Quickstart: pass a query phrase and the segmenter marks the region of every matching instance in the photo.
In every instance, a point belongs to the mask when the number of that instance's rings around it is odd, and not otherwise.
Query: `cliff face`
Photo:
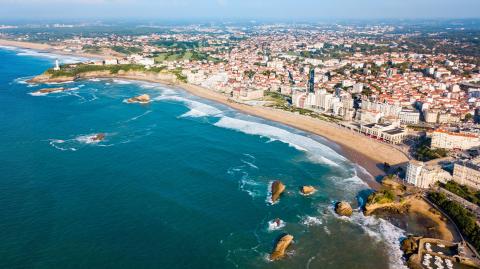
[[[78,80],[79,79],[104,78],[119,78],[136,80],[140,80],[163,83],[170,84],[176,84],[179,82],[174,74],[161,72],[159,73],[144,71],[146,72],[136,71],[125,71],[121,70],[117,73],[113,74],[108,71],[94,71],[81,73],[75,76],[56,76],[54,77],[50,74],[44,73],[35,77],[28,81],[30,83],[58,83]]]

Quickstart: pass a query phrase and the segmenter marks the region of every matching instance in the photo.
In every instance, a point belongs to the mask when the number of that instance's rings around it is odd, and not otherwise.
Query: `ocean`
[[[36,52],[22,49],[0,48],[0,268],[365,268],[405,268],[399,243],[406,233],[383,219],[365,216],[356,208],[352,218],[338,217],[333,210],[334,201],[346,200],[358,209],[370,189],[357,175],[358,166],[337,153],[337,146],[317,136],[241,113],[225,106],[196,97],[182,90],[157,84],[117,80],[88,80],[55,85],[29,85],[26,80],[52,66],[57,57],[63,62],[75,62],[83,59]],[[284,233],[294,235],[294,241],[285,259],[273,262],[267,259],[276,239]],[[281,180],[286,186],[286,192],[276,204],[269,202],[269,185],[275,180]],[[154,99],[148,104],[126,104],[125,99],[141,94],[148,94]],[[41,88],[59,86],[72,89],[64,92],[41,95],[31,93]],[[298,188],[303,185],[314,185],[319,191],[308,197],[300,195]],[[97,133],[105,133],[105,140],[98,142],[91,139]],[[278,217],[283,221],[279,229],[270,223]]]

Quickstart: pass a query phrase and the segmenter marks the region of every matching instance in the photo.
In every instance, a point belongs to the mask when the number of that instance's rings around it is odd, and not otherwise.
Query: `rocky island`
[[[148,94],[145,94],[138,96],[127,99],[127,102],[130,103],[136,103],[145,104],[150,102],[150,96]]]
[[[318,190],[312,186],[302,186],[300,189],[301,194],[305,196],[308,196],[313,194]]]
[[[285,256],[285,252],[286,250],[290,245],[294,238],[292,235],[286,234],[282,236],[281,236],[277,242],[273,251],[270,255],[270,260],[274,261],[277,260],[281,259]]]
[[[100,133],[98,134],[97,134],[92,137],[91,138],[92,141],[95,142],[99,142],[104,140],[105,138],[105,134],[101,133]]]
[[[52,93],[56,93],[65,91],[70,90],[62,87],[57,87],[55,88],[44,88],[39,90],[32,93],[34,95],[44,95]]]
[[[349,217],[353,214],[353,210],[351,206],[348,202],[344,201],[340,201],[342,202],[337,202],[335,205],[335,211],[338,215],[342,216],[346,216]]]
[[[279,199],[280,195],[284,192],[285,188],[285,186],[281,181],[277,180],[271,184],[271,202],[274,203]]]

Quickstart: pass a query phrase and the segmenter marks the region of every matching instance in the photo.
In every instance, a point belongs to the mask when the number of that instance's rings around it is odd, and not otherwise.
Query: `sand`
[[[37,51],[63,55],[67,55],[87,58],[92,59],[104,59],[112,56],[108,54],[102,54],[104,55],[97,54],[74,52],[65,51],[61,49],[57,49],[53,46],[49,44],[41,43],[26,42],[10,40],[0,39],[0,46],[6,46],[27,49],[31,49]]]
[[[363,173],[359,174],[372,188],[378,189],[380,185],[375,181],[375,177],[379,176],[384,174],[381,168],[383,163],[386,162],[393,166],[400,165],[404,165],[410,160],[403,152],[391,145],[377,141],[361,134],[346,129],[336,124],[294,113],[273,108],[258,106],[252,106],[235,102],[231,100],[226,96],[220,93],[195,85],[184,83],[174,83],[167,81],[130,76],[124,76],[116,75],[115,77],[133,80],[145,81],[177,86],[197,96],[224,104],[242,112],[255,116],[280,123],[308,132],[321,136],[341,146],[335,149],[350,160],[366,169],[371,176]],[[52,53],[65,54],[85,57],[90,58],[100,58],[108,56],[95,55],[82,53],[81,54],[55,50],[53,46],[45,44],[4,40],[0,39],[0,45],[32,49],[42,51],[47,51]]]

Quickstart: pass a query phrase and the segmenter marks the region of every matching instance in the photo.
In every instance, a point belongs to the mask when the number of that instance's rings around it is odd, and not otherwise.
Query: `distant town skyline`
[[[149,0],[13,0],[0,0],[0,17],[4,19],[57,19],[80,18],[132,18],[180,20],[195,19],[268,19],[291,20],[362,19],[414,19],[469,18],[479,18],[480,1],[476,0],[368,0],[361,1],[355,0],[340,0],[334,1],[316,0],[300,0],[296,1],[280,0],[265,0],[261,1],[249,0],[212,0],[204,1],[182,0],[159,1]]]

